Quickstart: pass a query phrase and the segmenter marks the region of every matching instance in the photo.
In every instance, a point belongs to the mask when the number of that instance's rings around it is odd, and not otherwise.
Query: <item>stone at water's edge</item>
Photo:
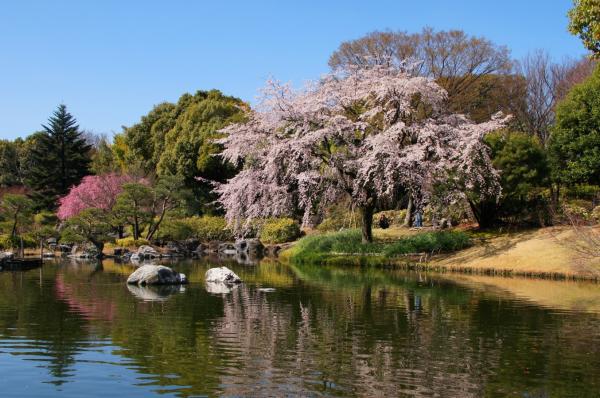
[[[183,274],[177,273],[170,268],[160,265],[154,265],[148,264],[140,267],[128,277],[127,284],[148,285],[186,284],[187,282],[187,277]]]
[[[261,255],[264,249],[264,245],[260,241],[259,239],[254,238],[250,239],[240,239],[235,242],[235,248],[238,253],[245,253],[253,255]]]
[[[217,268],[212,268],[208,270],[205,275],[206,282],[212,282],[230,284],[235,284],[243,282],[234,272],[226,267],[219,267]]]

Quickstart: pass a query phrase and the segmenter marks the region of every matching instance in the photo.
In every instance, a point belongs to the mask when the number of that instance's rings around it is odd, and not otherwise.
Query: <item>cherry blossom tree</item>
[[[90,175],[83,178],[81,183],[71,188],[68,194],[59,200],[59,207],[56,215],[62,220],[68,219],[78,214],[82,211],[89,208],[96,208],[108,212],[114,207],[117,197],[122,190],[123,185],[127,183],[135,182],[137,178],[127,175],[122,175],[112,173],[101,175]]]
[[[246,123],[231,125],[221,130],[227,137],[219,141],[225,146],[222,156],[232,163],[245,165],[240,173],[217,189],[229,223],[238,230],[248,225],[251,219],[292,214],[300,210],[306,226],[329,205],[347,195],[362,214],[362,234],[364,243],[372,241],[372,216],[375,211],[395,204],[401,195],[410,195],[416,207],[421,207],[437,181],[450,181],[457,197],[465,190],[476,189],[481,196],[496,197],[501,193],[497,173],[492,166],[487,148],[482,139],[487,132],[501,128],[508,119],[496,114],[489,122],[477,124],[462,115],[450,114],[447,110],[447,92],[430,78],[418,77],[406,72],[407,67],[399,68],[383,65],[365,67],[351,66],[324,76],[317,82],[309,83],[303,90],[293,91],[290,86],[269,81],[264,91],[264,98]]]

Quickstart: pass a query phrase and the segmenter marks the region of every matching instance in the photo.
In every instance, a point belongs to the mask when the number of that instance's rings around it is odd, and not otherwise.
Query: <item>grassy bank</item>
[[[455,231],[421,232],[406,229],[390,230],[376,230],[374,243],[362,244],[359,231],[355,230],[315,235],[310,235],[298,241],[295,246],[283,253],[282,257],[296,264],[350,265],[371,266],[390,266],[433,271],[472,274],[530,277],[552,279],[600,279],[600,259],[583,255],[578,249],[577,239],[580,239],[570,227],[554,227],[514,232],[463,232]]]
[[[415,234],[405,233],[394,240],[389,233],[383,237],[376,237],[373,243],[362,243],[360,230],[347,230],[345,231],[306,236],[300,240],[289,250],[284,253],[284,257],[297,264],[311,263],[336,264],[383,265],[407,256],[423,256],[423,254],[429,254],[447,253],[463,249],[470,245],[470,238],[466,233],[455,231],[446,231],[424,232]]]

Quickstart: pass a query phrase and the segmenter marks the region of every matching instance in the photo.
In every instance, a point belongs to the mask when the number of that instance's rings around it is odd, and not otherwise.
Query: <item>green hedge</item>
[[[217,240],[218,241],[224,241],[233,240],[234,238],[232,231],[227,226],[227,222],[223,217],[213,216],[203,216],[199,217],[197,216],[185,219],[185,222],[191,229],[193,237],[205,242]]]
[[[260,228],[260,240],[264,243],[282,243],[294,241],[301,236],[301,232],[299,224],[294,220],[290,218],[273,218],[265,221]]]

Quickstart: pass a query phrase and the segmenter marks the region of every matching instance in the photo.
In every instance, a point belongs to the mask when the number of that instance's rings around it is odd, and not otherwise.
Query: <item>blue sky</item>
[[[214,88],[249,101],[254,101],[258,90],[269,76],[299,84],[326,72],[328,57],[342,41],[359,37],[370,31],[387,29],[417,31],[426,26],[442,29],[460,28],[471,34],[484,36],[511,49],[513,57],[518,58],[535,49],[546,49],[557,59],[584,54],[584,50],[579,40],[568,33],[566,13],[572,4],[571,0],[505,0],[498,2],[477,0],[315,1],[125,1],[46,1],[6,1],[0,3],[0,139],[25,136],[38,129],[60,102],[65,103],[84,128],[100,133],[121,132],[121,126],[133,124],[155,104],[165,101],[175,101],[182,93]]]

